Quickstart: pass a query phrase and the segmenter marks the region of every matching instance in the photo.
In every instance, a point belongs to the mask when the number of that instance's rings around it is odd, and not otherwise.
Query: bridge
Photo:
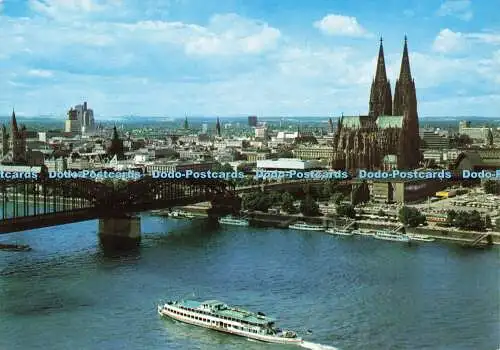
[[[346,180],[324,179],[313,179],[309,180],[290,180],[282,181],[243,186],[239,186],[235,187],[235,192],[239,194],[253,192],[257,189],[264,191],[277,191],[302,188],[304,186],[313,186],[324,185],[327,181],[339,185],[351,185],[360,181],[355,180]]]
[[[224,215],[240,209],[240,203],[233,186],[222,180],[172,179],[153,179],[149,177],[145,177],[137,181],[129,182],[120,187],[116,187],[89,179],[51,179],[43,178],[35,180],[3,180],[0,184],[1,217],[0,222],[0,234],[94,219],[102,219],[125,218],[134,213],[151,210],[191,204],[204,201],[209,201],[213,204],[209,215]]]

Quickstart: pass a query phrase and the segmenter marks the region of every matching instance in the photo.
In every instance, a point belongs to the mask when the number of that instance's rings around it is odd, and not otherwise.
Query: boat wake
[[[306,349],[317,350],[341,350],[333,346],[326,345],[304,341],[300,346]]]

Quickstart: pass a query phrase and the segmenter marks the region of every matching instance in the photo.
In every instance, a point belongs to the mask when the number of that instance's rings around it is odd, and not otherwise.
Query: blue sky
[[[399,70],[404,34],[408,35],[412,73],[416,82],[420,116],[448,116],[465,115],[500,116],[500,0],[395,0],[373,1],[348,0],[8,0],[0,0],[0,115],[8,115],[14,105],[19,115],[62,114],[71,106],[87,99],[97,116],[139,115],[158,116],[181,116],[185,115],[336,116],[341,114],[367,114],[370,83],[374,74],[379,35],[383,36],[389,77],[393,88]]]

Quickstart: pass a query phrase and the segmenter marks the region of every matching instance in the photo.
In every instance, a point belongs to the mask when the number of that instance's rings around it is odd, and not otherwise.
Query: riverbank
[[[288,215],[290,214],[274,214],[259,212],[252,212],[243,216],[250,221],[251,226],[285,228],[292,223],[296,221],[304,221],[315,224],[322,224],[325,228],[332,227],[343,227],[352,221],[341,218],[333,218],[325,216],[312,217],[304,216],[300,214]],[[406,233],[422,234],[427,235],[439,241],[453,243],[468,244],[477,239],[485,233],[479,232],[461,230],[454,228],[424,226],[413,228],[405,227]],[[386,229],[393,230],[402,225],[398,223],[384,222],[369,220],[355,220],[359,229]],[[210,208],[210,203],[202,203],[195,205],[182,207],[182,210],[201,216],[206,215],[206,211]],[[500,232],[490,231],[493,245],[500,245]]]

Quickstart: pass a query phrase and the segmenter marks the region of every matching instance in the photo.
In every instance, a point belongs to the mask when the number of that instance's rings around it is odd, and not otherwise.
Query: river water
[[[457,246],[432,243],[409,246],[357,237],[336,237],[316,232],[209,225],[205,219],[179,220],[142,215],[143,238],[140,250],[134,253],[111,255],[102,251],[97,238],[97,220],[5,235],[0,240],[32,245],[32,252],[0,252],[0,350],[135,349],[286,349],[281,345],[270,345],[158,318],[155,305],[160,299],[177,298],[217,299],[277,317],[281,326],[302,331],[310,329],[314,332],[304,336],[308,341],[305,347],[313,349],[404,349],[497,350],[499,343],[499,256],[497,248],[487,251],[465,250]]]

